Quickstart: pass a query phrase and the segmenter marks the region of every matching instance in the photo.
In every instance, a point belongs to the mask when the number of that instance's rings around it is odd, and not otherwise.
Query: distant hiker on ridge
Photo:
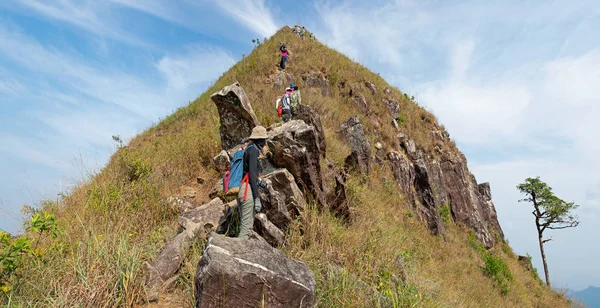
[[[253,128],[248,145],[244,152],[243,161],[243,176],[240,189],[237,198],[238,208],[241,224],[238,238],[249,238],[254,224],[254,214],[261,211],[262,207],[258,191],[258,186],[265,187],[265,183],[258,177],[260,172],[258,162],[258,158],[264,147],[266,139],[268,138],[266,129],[262,126],[257,126]]]
[[[279,66],[282,70],[286,68],[285,64],[288,60],[288,56],[289,52],[286,47],[285,43],[282,43],[280,48],[281,54],[281,59],[280,64]]]

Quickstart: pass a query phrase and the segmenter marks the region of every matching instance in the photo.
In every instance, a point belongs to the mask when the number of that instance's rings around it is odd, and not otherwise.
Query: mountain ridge
[[[189,201],[195,207],[209,201],[209,194],[220,175],[213,166],[213,157],[220,152],[218,115],[210,95],[235,82],[243,86],[260,123],[267,127],[279,121],[272,104],[291,80],[301,86],[302,101],[316,110],[323,125],[327,159],[321,160],[325,189],[335,187],[335,172],[347,168],[349,158],[355,150],[344,134],[342,125],[356,117],[373,149],[369,148],[369,176],[350,171],[346,184],[351,213],[350,223],[342,221],[331,211],[310,207],[302,222],[295,222],[288,232],[289,238],[282,250],[288,255],[306,262],[316,275],[319,306],[358,306],[371,295],[356,291],[357,285],[366,285],[398,305],[433,306],[444,304],[459,306],[531,306],[540,305],[567,306],[568,302],[560,295],[545,287],[535,275],[523,268],[504,239],[491,200],[490,186],[477,183],[467,167],[466,159],[434,116],[377,75],[317,41],[301,40],[284,27],[225,73],[200,97],[131,140],[128,145],[121,144],[105,168],[62,200],[46,203],[43,209],[55,213],[65,233],[59,240],[69,245],[64,251],[52,251],[53,243],[47,242],[49,259],[64,268],[79,268],[77,274],[34,264],[23,276],[60,284],[60,289],[54,293],[25,286],[16,297],[25,300],[39,296],[50,302],[127,305],[141,301],[144,296],[142,263],[155,257],[159,248],[177,232],[177,210],[166,200],[173,195],[184,196],[190,187],[194,192]],[[194,244],[187,256],[173,292],[192,306],[192,282],[203,242]],[[287,71],[277,71],[278,43],[285,40],[291,52]],[[504,263],[505,270],[495,272],[488,266],[490,262]],[[116,288],[111,288],[101,281],[115,282]],[[82,283],[92,287],[85,290]]]

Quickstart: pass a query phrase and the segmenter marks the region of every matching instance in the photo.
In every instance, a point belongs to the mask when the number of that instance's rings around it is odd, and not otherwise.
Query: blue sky
[[[501,2],[459,1],[304,1],[287,2],[259,0],[219,1],[165,1],[143,0],[80,1],[22,1],[0,2],[0,168],[3,175],[0,180],[0,228],[14,232],[18,230],[19,205],[58,195],[103,166],[114,149],[111,135],[119,135],[127,140],[198,96],[227,69],[252,49],[251,39],[268,37],[283,25],[302,24],[317,34],[318,39],[373,70],[398,88],[414,96],[440,119],[467,157],[471,170],[480,182],[489,181],[501,224],[511,245],[519,255],[529,252],[542,273],[533,218],[529,205],[516,203],[520,196],[515,186],[529,176],[541,176],[560,197],[579,203],[580,227],[549,233],[553,240],[546,247],[553,286],[577,289],[599,284],[600,234],[594,227],[600,223],[600,163],[597,158],[600,149],[600,86],[600,6],[594,1],[505,1]]]

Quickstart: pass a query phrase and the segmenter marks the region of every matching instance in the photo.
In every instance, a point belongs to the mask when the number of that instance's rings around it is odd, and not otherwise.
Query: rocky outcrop
[[[351,148],[352,152],[346,159],[346,164],[349,169],[357,169],[368,174],[370,172],[371,156],[371,145],[365,135],[363,127],[358,116],[354,116],[347,121],[341,124],[340,135],[347,141]]]
[[[349,199],[347,195],[346,188],[346,175],[343,171],[339,172],[335,175],[335,189],[334,194],[330,205],[337,217],[341,217],[345,221],[349,221],[351,216],[350,209],[350,204]]]
[[[286,168],[294,177],[302,189],[311,193],[320,204],[325,204],[323,194],[319,147],[317,142],[318,138],[314,127],[307,124],[299,120],[292,120],[280,126],[278,126],[269,132],[269,137],[267,140],[267,144],[272,155],[272,161],[275,166],[281,168]]]
[[[228,238],[220,235],[213,235],[208,241],[200,260],[195,278],[196,307],[314,307],[316,300],[316,283],[313,273],[304,263],[288,258],[282,253],[272,247],[264,240],[257,235],[247,239]]]
[[[294,112],[294,119],[303,121],[307,124],[313,126],[317,135],[317,141],[321,155],[324,159],[326,156],[326,144],[324,130],[320,121],[320,117],[316,111],[312,107],[302,104],[300,104],[295,107]]]
[[[532,264],[531,259],[529,256],[526,256],[518,255],[518,262],[528,271],[533,272],[534,270],[534,268]]]
[[[490,189],[487,183],[478,185],[475,179],[468,170],[466,160],[463,154],[454,150],[445,150],[441,147],[437,147],[438,156],[424,155],[413,140],[407,139],[404,135],[398,134],[399,141],[406,157],[400,153],[394,152],[389,153],[388,157],[396,180],[410,202],[416,206],[420,215],[427,223],[430,229],[435,233],[442,233],[444,228],[439,216],[439,208],[444,205],[448,205],[451,211],[452,219],[457,222],[465,224],[474,230],[476,235],[488,248],[492,247],[498,238],[503,239],[504,235],[498,222],[495,208],[492,202]],[[439,133],[446,139],[447,134]]]
[[[220,199],[215,199],[208,203],[195,209],[184,212],[179,219],[179,223],[183,229],[178,235],[165,245],[154,261],[144,263],[144,271],[147,275],[145,284],[148,301],[154,301],[158,300],[159,293],[166,287],[171,278],[175,276],[179,269],[189,248],[197,238],[204,236],[210,232],[217,226],[222,215],[224,205]]]
[[[329,96],[331,92],[330,87],[330,83],[327,77],[323,73],[319,72],[315,72],[311,73],[306,73],[302,75],[302,79],[304,82],[306,88],[311,89],[316,89],[324,96]]]
[[[286,89],[284,88],[288,86],[293,82],[293,77],[292,75],[282,71],[280,71],[274,76],[272,78],[273,87],[280,90]]]
[[[285,169],[278,169],[262,177],[267,184],[266,189],[260,188],[259,192],[264,211],[269,220],[279,228],[285,231],[289,224],[299,215],[304,212],[306,206],[306,202],[303,194],[297,185],[292,175]]]
[[[254,230],[270,244],[271,246],[276,247],[281,246],[284,242],[285,238],[285,234],[270,221],[264,213],[259,213],[254,215]]]
[[[360,95],[356,95],[352,97],[352,100],[355,105],[356,105],[360,112],[364,114],[368,114],[369,109],[368,104],[365,98],[366,97],[364,97]]]
[[[373,83],[369,82],[365,82],[365,86],[369,89],[372,95],[375,95],[377,93],[377,89],[376,87]]]
[[[398,119],[400,115],[400,107],[399,103],[393,100],[390,100],[384,99],[383,102],[386,106],[390,112],[391,117],[394,119]]]
[[[217,107],[221,122],[220,131],[223,150],[229,149],[239,144],[250,135],[253,128],[260,124],[256,117],[244,90],[237,82],[224,88],[220,91],[210,96]]]

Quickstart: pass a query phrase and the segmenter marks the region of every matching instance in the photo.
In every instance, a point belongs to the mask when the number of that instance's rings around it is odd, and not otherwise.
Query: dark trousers
[[[288,56],[282,56],[281,58],[280,65],[281,69],[285,69],[286,68],[285,66],[285,62],[287,62],[288,58]]]

